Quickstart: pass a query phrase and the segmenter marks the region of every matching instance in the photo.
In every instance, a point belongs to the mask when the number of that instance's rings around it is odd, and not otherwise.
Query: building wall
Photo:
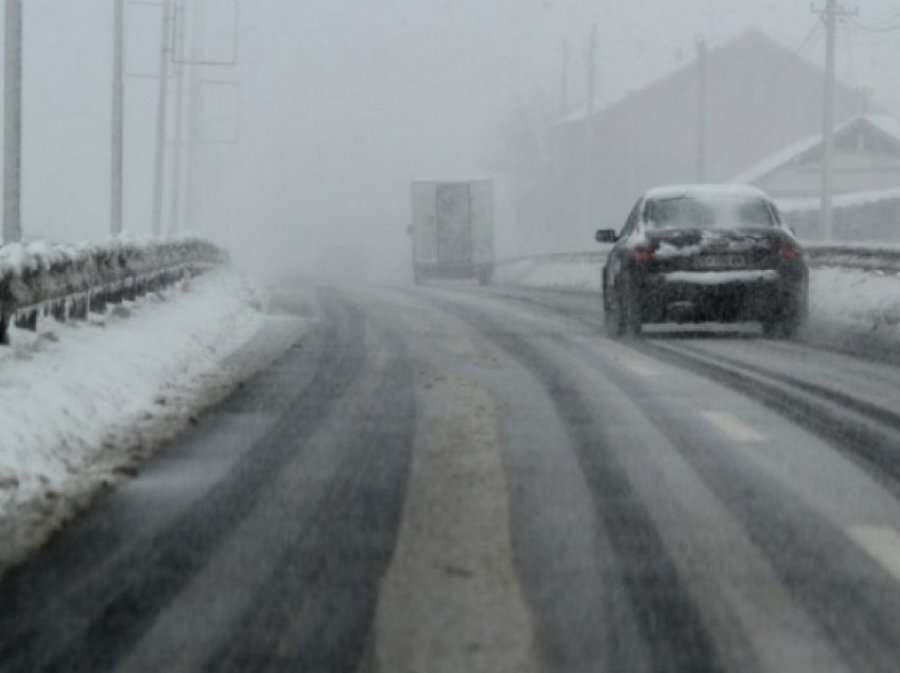
[[[862,242],[872,241],[885,242],[900,242],[900,199],[886,199],[881,201],[834,209],[833,236],[836,241]],[[805,211],[783,212],[783,219],[795,232],[801,240],[818,241],[823,239],[823,233],[820,226],[818,209]]]
[[[836,154],[834,164],[834,190],[837,195],[863,191],[874,191],[900,187],[900,159],[886,157],[882,155]],[[819,195],[821,187],[821,168],[818,162],[809,162],[787,166],[758,181],[757,185],[776,198],[811,198]]]

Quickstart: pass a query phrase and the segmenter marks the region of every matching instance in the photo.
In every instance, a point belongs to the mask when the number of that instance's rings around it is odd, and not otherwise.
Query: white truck
[[[494,268],[494,187],[492,179],[466,179],[462,180],[414,180],[411,187],[412,222],[410,230],[412,240],[414,277],[417,284],[429,277],[460,278],[475,278],[482,285],[490,283]]]

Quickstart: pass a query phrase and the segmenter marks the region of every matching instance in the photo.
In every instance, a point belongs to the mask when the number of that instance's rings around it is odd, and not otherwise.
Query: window
[[[635,229],[640,217],[642,202],[644,202],[640,198],[631,211],[620,234],[620,238],[629,236]]]
[[[703,196],[705,197],[683,195],[667,198],[659,198],[648,202],[645,217],[652,228],[690,229],[741,228],[771,227],[777,223],[771,207],[765,200],[752,197],[727,195]]]

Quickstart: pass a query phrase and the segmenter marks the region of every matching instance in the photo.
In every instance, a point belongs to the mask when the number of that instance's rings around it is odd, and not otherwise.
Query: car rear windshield
[[[696,228],[707,229],[720,228],[731,229],[740,228],[771,227],[777,224],[772,208],[765,200],[753,197],[726,195],[718,195],[708,197],[682,196],[658,198],[648,201],[645,212],[645,219],[653,228]]]

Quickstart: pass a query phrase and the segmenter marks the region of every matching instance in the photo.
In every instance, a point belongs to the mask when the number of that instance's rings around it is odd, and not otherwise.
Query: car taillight
[[[653,251],[647,248],[638,247],[632,251],[632,258],[635,263],[639,265],[647,265],[653,262],[655,258]]]
[[[784,261],[790,262],[799,261],[802,257],[802,253],[795,245],[790,242],[783,242],[781,249],[781,256]]]

